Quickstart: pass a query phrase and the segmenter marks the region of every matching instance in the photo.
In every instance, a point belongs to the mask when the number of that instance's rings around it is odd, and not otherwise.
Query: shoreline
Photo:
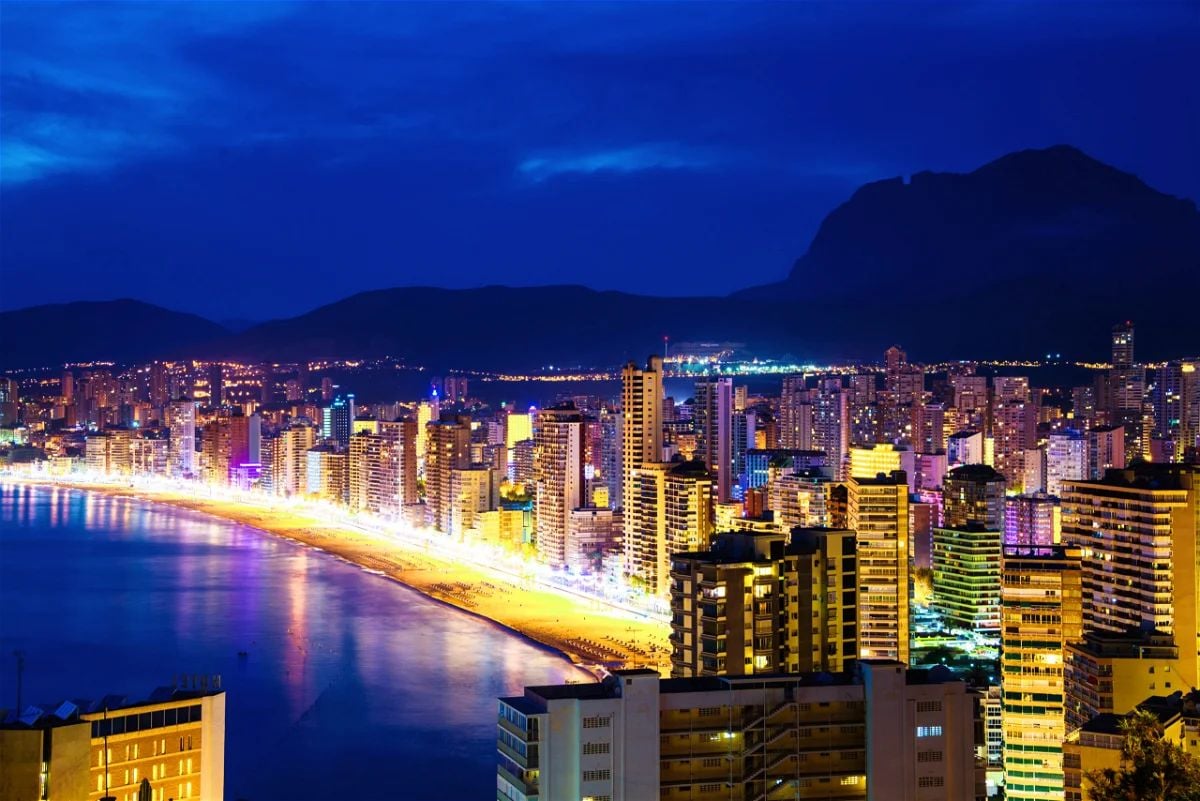
[[[609,669],[620,667],[650,667],[670,675],[668,628],[660,623],[634,619],[588,599],[524,584],[519,578],[438,557],[411,545],[353,528],[318,520],[302,512],[282,511],[220,499],[200,497],[179,492],[76,481],[7,476],[15,484],[53,486],[159,503],[220,518],[340,559],[367,572],[384,577],[427,598],[490,623],[554,653],[598,679]]]

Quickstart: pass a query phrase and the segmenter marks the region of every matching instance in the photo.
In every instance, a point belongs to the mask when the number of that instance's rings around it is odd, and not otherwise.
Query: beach
[[[588,598],[549,589],[505,572],[452,561],[418,545],[348,525],[328,522],[302,510],[281,509],[175,491],[57,479],[52,482],[32,481],[23,477],[16,480],[43,483],[166,504],[226,519],[331,555],[398,582],[433,599],[488,620],[561,653],[565,658],[598,676],[610,669],[625,667],[653,668],[666,676],[670,671],[669,626],[660,621],[637,616]]]

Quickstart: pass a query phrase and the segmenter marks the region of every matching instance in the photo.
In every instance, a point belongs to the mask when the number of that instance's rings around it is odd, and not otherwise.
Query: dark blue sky
[[[1200,198],[1200,5],[1163,3],[768,4],[290,4],[26,5],[6,1],[0,14],[2,165],[0,306],[131,296],[216,318],[288,316],[361,290],[391,286],[574,283],[655,294],[717,294],[780,278],[805,250],[824,214],[865,181],[926,169],[965,171],[1013,149],[1070,142],[1172,194]]]

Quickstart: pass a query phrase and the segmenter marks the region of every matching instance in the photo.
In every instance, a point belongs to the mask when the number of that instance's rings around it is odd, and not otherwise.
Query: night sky
[[[1193,4],[1035,3],[771,5],[649,4],[196,4],[49,6],[5,2],[2,11],[0,307],[132,296],[218,319],[288,316],[365,289],[393,286],[575,283],[652,294],[713,295],[781,278],[806,247],[825,213],[865,181],[926,169],[964,171],[1012,150],[1069,142],[1171,194],[1200,198],[1200,6]]]

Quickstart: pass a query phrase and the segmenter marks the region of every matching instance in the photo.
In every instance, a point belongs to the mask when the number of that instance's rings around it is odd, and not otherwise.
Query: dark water
[[[531,684],[560,682],[583,675],[557,657],[485,622],[438,604],[385,578],[243,526],[167,506],[55,488],[29,488],[0,482],[0,708],[15,704],[15,648],[25,652],[24,703],[42,703],[114,693],[142,697],[177,674],[221,674],[227,694],[226,798],[231,799],[470,799],[495,797],[495,697]]]

